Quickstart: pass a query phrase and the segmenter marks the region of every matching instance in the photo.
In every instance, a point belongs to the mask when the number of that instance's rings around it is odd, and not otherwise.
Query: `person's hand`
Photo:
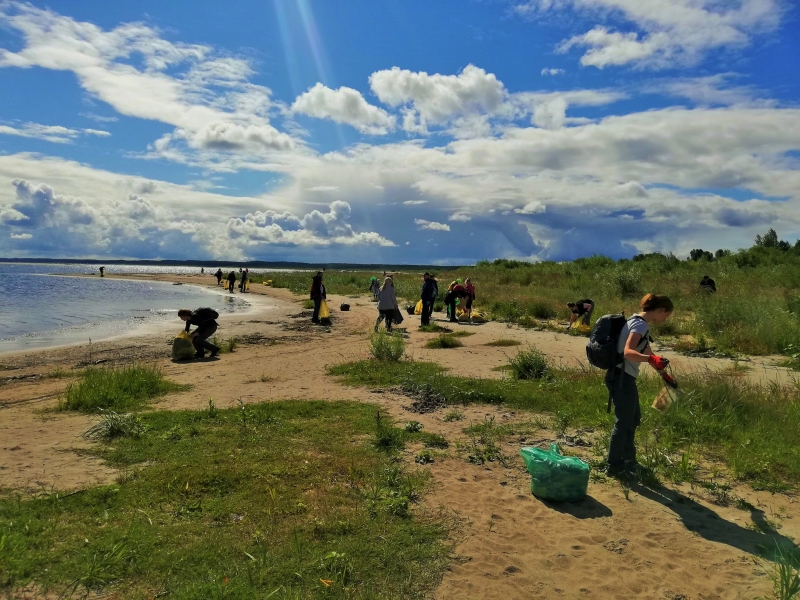
[[[649,364],[654,368],[659,371],[663,371],[669,364],[669,360],[661,356],[655,355],[650,355],[648,361]]]

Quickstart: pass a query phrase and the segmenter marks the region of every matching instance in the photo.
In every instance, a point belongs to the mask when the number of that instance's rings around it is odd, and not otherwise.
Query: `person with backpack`
[[[582,317],[582,323],[587,326],[590,324],[591,316],[595,307],[594,301],[590,299],[584,299],[574,303],[566,303],[571,312],[569,325],[567,327],[567,331],[569,331],[575,322]]]
[[[214,275],[216,277],[217,281],[217,285],[220,285],[223,275],[222,269],[218,267],[218,269]]]
[[[234,292],[234,288],[236,281],[236,274],[234,270],[230,271],[227,277],[228,287],[229,290],[232,294],[236,292]]]
[[[213,358],[219,354],[220,348],[206,340],[217,331],[218,326],[216,319],[220,316],[217,312],[210,308],[200,308],[194,311],[184,308],[178,311],[179,318],[186,322],[185,331],[188,333],[192,325],[196,326],[195,330],[191,335],[192,339],[192,343],[196,350],[195,359],[201,359],[205,358],[205,350],[210,350],[210,357]]]
[[[612,476],[627,474],[635,474],[638,466],[636,459],[635,436],[636,430],[641,423],[641,410],[636,382],[641,364],[647,363],[658,371],[663,371],[670,362],[663,357],[653,354],[650,344],[649,327],[651,323],[661,323],[671,316],[674,310],[673,302],[665,295],[647,294],[640,302],[641,311],[627,320],[620,333],[617,345],[617,353],[619,360],[615,367],[607,372],[605,382],[614,405],[615,421],[610,438],[607,475]]]

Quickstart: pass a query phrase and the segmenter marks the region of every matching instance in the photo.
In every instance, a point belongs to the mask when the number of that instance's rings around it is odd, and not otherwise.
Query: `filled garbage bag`
[[[414,314],[416,315],[420,315],[422,314],[423,306],[423,302],[421,299],[416,305],[414,309]]]
[[[325,319],[330,319],[330,312],[326,301],[322,299],[320,306],[319,314],[318,316],[320,320]]]
[[[172,360],[185,360],[192,359],[196,352],[190,334],[184,331],[183,331],[173,340],[172,353]]]
[[[551,444],[549,451],[533,447],[524,447],[519,451],[532,478],[531,485],[531,491],[537,497],[548,500],[572,502],[581,500],[587,495],[590,469],[588,464],[577,458],[562,455],[557,444]]]

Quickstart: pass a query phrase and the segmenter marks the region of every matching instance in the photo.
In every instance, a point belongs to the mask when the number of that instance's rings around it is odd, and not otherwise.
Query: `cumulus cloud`
[[[742,0],[732,3],[724,3],[714,0],[530,0],[515,7],[516,13],[529,18],[538,18],[541,14],[554,10],[573,9],[589,17],[608,20],[623,20],[634,26],[637,31],[615,31],[599,24],[589,31],[565,40],[558,48],[564,53],[576,46],[588,48],[581,60],[581,65],[602,68],[609,66],[630,64],[652,68],[672,68],[678,65],[696,64],[709,51],[721,48],[742,48],[751,43],[753,36],[775,29],[780,21],[782,10],[778,0]]]
[[[554,76],[559,75],[564,73],[564,69],[554,68],[543,68],[541,71],[541,75],[544,76]]]
[[[759,90],[753,86],[741,85],[731,85],[731,81],[740,77],[735,73],[721,73],[711,76],[670,79],[650,82],[643,87],[646,92],[662,94],[677,97],[685,98],[700,106],[725,106],[762,108],[777,106],[777,101],[761,98]]]
[[[429,221],[422,219],[415,219],[414,223],[417,225],[420,230],[443,231],[450,231],[450,226],[442,223]]]
[[[306,92],[296,98],[291,108],[294,112],[304,114],[312,117],[331,120],[349,125],[366,134],[377,135],[384,135],[391,131],[395,128],[396,118],[382,109],[368,103],[359,91],[344,86],[336,90],[331,89],[318,82]]]
[[[8,236],[12,239],[19,240],[28,240],[33,238],[32,234],[27,233],[17,234],[13,233]]]
[[[74,129],[61,126],[51,126],[28,122],[16,127],[8,125],[0,125],[0,135],[10,135],[14,136],[38,139],[50,142],[65,144],[71,143],[76,138],[82,135],[91,135],[103,137],[107,137],[111,135],[109,132],[95,129]]]

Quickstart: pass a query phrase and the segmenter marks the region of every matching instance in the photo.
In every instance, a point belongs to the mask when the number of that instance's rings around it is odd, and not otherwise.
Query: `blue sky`
[[[308,0],[136,2],[60,1],[26,3],[0,2],[0,256],[304,260],[313,262],[464,263],[500,257],[565,260],[600,252],[617,258],[654,250],[685,255],[693,247],[739,249],[771,226],[792,242],[800,235],[800,11],[785,0],[614,0],[352,1],[341,3]]]

